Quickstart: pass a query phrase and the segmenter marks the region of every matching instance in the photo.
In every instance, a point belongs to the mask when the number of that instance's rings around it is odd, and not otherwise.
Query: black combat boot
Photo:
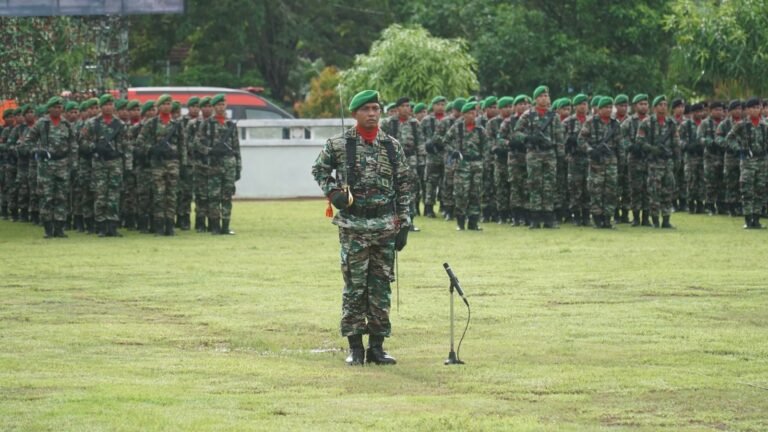
[[[670,223],[670,216],[668,215],[662,217],[662,221],[661,228],[668,229],[672,229],[676,228]]]
[[[19,218],[17,209],[10,209],[9,212],[10,217],[13,222],[17,222]]]
[[[591,225],[590,222],[590,213],[589,209],[582,209],[581,212],[581,216],[582,220],[581,222],[582,226],[588,227]]]
[[[86,230],[88,234],[92,234],[96,233],[96,226],[94,217],[87,217],[89,218],[85,218],[85,224]]]
[[[642,224],[641,223],[640,211],[636,210],[632,210],[633,218],[631,225],[633,227],[638,227]]]
[[[682,212],[686,212],[690,209],[689,208],[685,199],[679,199],[679,203],[678,206],[677,211]]]
[[[164,235],[167,236],[173,236],[175,235],[174,228],[174,219],[172,218],[165,218],[165,226]]]
[[[107,235],[107,224],[106,220],[101,222],[96,222],[98,237],[106,237]]]
[[[123,237],[121,233],[118,231],[119,223],[118,221],[107,221],[108,227],[108,236],[113,237]]]
[[[43,223],[44,231],[44,237],[45,239],[49,239],[53,238],[54,234],[53,221],[46,221]]]
[[[140,215],[138,218],[137,225],[137,229],[140,233],[144,233],[144,234],[148,233],[149,229],[148,217],[145,215]]]
[[[81,233],[84,232],[83,219],[81,215],[74,215],[73,218],[73,230],[74,230]]]
[[[136,228],[136,224],[135,215],[133,214],[127,214],[125,217],[125,222],[124,227],[128,230],[133,230]]]
[[[723,202],[718,202],[717,205],[717,214],[719,215],[723,215],[727,214],[727,207],[725,203]]]
[[[559,228],[559,226],[556,222],[554,212],[551,211],[539,212],[542,223],[542,228],[547,229],[552,229]]]
[[[613,229],[614,227],[611,223],[611,219],[608,215],[603,215],[603,217],[601,221],[601,228],[604,229]]]
[[[708,202],[705,207],[706,214],[710,216],[714,215],[716,212],[714,203]]]
[[[190,214],[185,214],[183,219],[181,228],[184,232],[190,230],[191,226],[191,218]]]
[[[616,223],[617,225],[621,223],[620,209],[618,208],[616,208],[614,212],[614,217],[613,217],[615,225]],[[608,222],[610,222],[610,218],[607,219],[609,219]]]
[[[652,224],[653,228],[660,228],[659,218],[657,215],[653,215],[652,217],[651,215],[653,226]]]
[[[72,215],[68,215],[66,216],[65,225],[65,230],[72,230],[73,228],[73,219]]]
[[[409,231],[412,232],[420,232],[420,228],[416,227],[412,220],[411,226],[410,224],[409,229]]]
[[[581,217],[580,212],[579,210],[574,208],[575,209],[571,209],[571,220],[573,225],[576,226],[581,226]]]
[[[434,211],[433,206],[432,204],[425,204],[424,216],[430,218],[436,218],[436,215]]]
[[[69,237],[64,233],[64,221],[54,221],[53,224],[53,236],[56,237],[61,238],[65,238]]]
[[[457,231],[461,231],[465,230],[465,216],[461,215],[456,215],[457,227]]]
[[[220,219],[216,218],[209,218],[208,221],[208,229],[211,234],[216,235],[221,234]]]
[[[0,218],[2,218],[4,220],[8,220],[9,218],[8,206],[4,203],[0,208]]]
[[[39,211],[31,211],[30,214],[30,220],[33,224],[38,225],[40,224],[40,215]]]
[[[693,201],[695,200],[689,200],[688,205],[688,210],[687,210],[689,214],[695,214],[696,212],[696,206],[697,204]]]
[[[373,363],[379,365],[392,365],[396,364],[396,360],[383,350],[383,346],[384,336],[370,335],[369,338],[369,348],[366,353],[366,363]]]
[[[221,234],[224,235],[234,235],[235,233],[234,231],[230,230],[230,219],[222,219],[221,222]]]
[[[649,220],[649,211],[647,210],[643,210],[641,214],[641,226],[646,227],[651,227],[653,226]]]
[[[753,222],[752,225],[754,229],[762,229],[763,227],[760,222],[760,214],[753,214],[752,217]]]
[[[751,215],[745,215],[744,218],[745,222],[743,226],[743,229],[751,229],[753,224],[752,217]]]
[[[592,218],[594,222],[594,228],[598,229],[603,228],[603,215],[593,214],[592,213]]]
[[[206,232],[206,228],[205,217],[196,215],[195,222],[195,231],[198,233],[204,233]]]
[[[349,350],[349,354],[345,361],[348,366],[363,366],[365,361],[365,349],[363,344],[362,335],[354,335],[348,336]]]
[[[542,213],[543,212],[534,211],[532,210],[528,212],[529,229],[540,229],[541,227],[541,221],[540,217]]]
[[[467,229],[469,230],[478,231],[482,231],[482,229],[479,225],[478,220],[478,216],[469,216]]]
[[[164,223],[165,223],[164,219],[158,218],[153,218],[152,221],[153,231],[156,237],[157,236],[162,236],[164,235],[165,229]]]

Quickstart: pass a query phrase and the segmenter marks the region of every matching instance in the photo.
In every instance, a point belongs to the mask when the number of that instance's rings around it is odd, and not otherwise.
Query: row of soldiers
[[[589,97],[583,94],[551,101],[547,86],[538,86],[531,97],[526,95],[478,100],[459,98],[451,102],[440,95],[427,104],[411,105],[407,97],[385,107],[388,117],[382,120],[382,129],[403,143],[414,181],[412,216],[418,215],[423,202],[425,217],[436,217],[434,207],[438,200],[445,220],[457,219],[457,229],[481,230],[480,220],[554,229],[567,220],[576,225],[610,228],[619,223],[673,229],[670,219],[673,212],[744,215],[746,228],[761,228],[760,219],[766,208],[766,119],[768,104],[758,99],[688,104],[679,98],[669,102],[663,94],[652,99],[646,94],[637,94],[630,100],[627,95]]]
[[[230,229],[232,200],[242,167],[237,129],[234,122],[226,118],[226,100],[223,94],[205,98],[191,97],[187,103],[188,113],[182,117],[181,104],[166,94],[142,104],[136,100],[115,99],[110,93],[78,103],[55,96],[42,106],[27,105],[3,111],[4,125],[0,133],[0,215],[3,219],[43,225],[45,238],[66,237],[65,230],[94,233],[101,237],[120,237],[119,227],[167,236],[175,235],[174,228],[190,230],[191,203],[195,201],[195,230],[217,234],[234,234]]]

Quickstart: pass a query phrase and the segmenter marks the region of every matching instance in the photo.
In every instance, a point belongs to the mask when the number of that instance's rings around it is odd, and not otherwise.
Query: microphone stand
[[[454,284],[452,279],[449,287],[450,297],[450,350],[448,356],[448,358],[444,361],[444,365],[460,365],[465,363],[458,358],[454,349]]]

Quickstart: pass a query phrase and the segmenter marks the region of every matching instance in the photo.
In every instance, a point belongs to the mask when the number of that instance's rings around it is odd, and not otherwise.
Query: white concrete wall
[[[243,169],[241,179],[236,185],[236,198],[243,199],[292,198],[299,197],[322,197],[321,191],[311,175],[311,166],[328,138],[341,132],[341,119],[292,119],[290,120],[242,120],[238,122]],[[354,126],[354,119],[344,119],[345,127]]]

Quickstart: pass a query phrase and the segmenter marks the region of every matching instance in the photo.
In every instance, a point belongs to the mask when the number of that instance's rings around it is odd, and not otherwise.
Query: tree
[[[311,79],[310,87],[310,91],[306,101],[299,103],[295,107],[300,116],[306,118],[337,118],[341,115],[339,94],[337,90],[340,82],[340,77],[337,69],[333,66],[324,68],[320,74],[316,77]]]
[[[468,54],[468,44],[462,39],[447,40],[434,37],[422,27],[418,26],[407,28],[397,25],[392,25],[384,31],[381,38],[373,44],[369,54],[357,56],[352,68],[342,72],[342,93],[347,100],[357,92],[368,88],[378,90],[385,100],[393,100],[402,96],[407,96],[415,100],[428,100],[437,95],[452,97],[467,95],[479,88],[476,74],[477,64],[474,58]]]

